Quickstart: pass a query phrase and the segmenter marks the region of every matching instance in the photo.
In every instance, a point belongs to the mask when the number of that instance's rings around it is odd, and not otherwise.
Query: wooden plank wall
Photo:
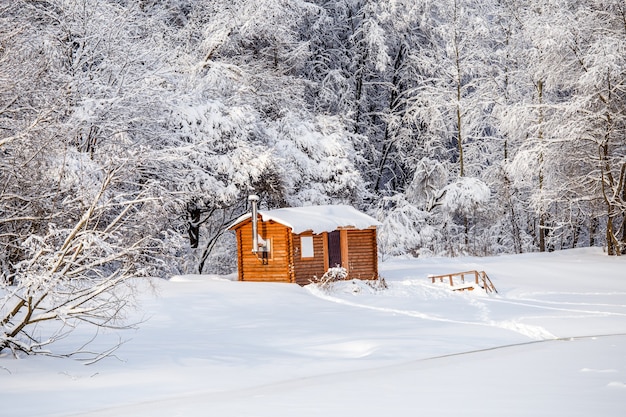
[[[365,230],[347,230],[347,248],[348,252],[347,267],[349,278],[362,279],[378,279],[378,272],[376,229],[367,229]]]
[[[320,277],[325,273],[327,269],[325,259],[327,256],[325,240],[328,234],[324,233],[323,234],[313,235],[309,234],[293,235],[294,253],[293,263],[295,274],[295,282],[301,285],[306,285],[310,283],[309,280],[315,276]],[[314,258],[301,258],[301,248],[300,237],[303,236],[313,236]]]
[[[261,258],[252,252],[252,227],[251,220],[241,225],[238,231],[241,241],[239,245],[239,279],[243,281],[282,282],[293,282],[292,272],[290,267],[291,235],[290,229],[283,225],[272,221],[258,223],[258,234],[264,239],[268,238],[272,240],[271,255],[265,264]]]
[[[354,229],[341,229],[342,265],[348,270],[349,278],[364,279],[378,279],[378,267],[376,233],[375,229],[358,230]],[[300,235],[294,235],[293,239],[295,251],[294,261],[295,281],[301,285],[307,285],[313,276],[321,277],[328,269],[327,233],[313,235],[315,259],[301,259],[300,254]]]

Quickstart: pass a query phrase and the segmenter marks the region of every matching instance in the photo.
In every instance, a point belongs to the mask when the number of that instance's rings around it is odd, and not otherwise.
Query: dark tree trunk
[[[196,207],[188,207],[188,214],[189,218],[188,225],[188,232],[190,243],[190,248],[197,248],[199,243],[199,232],[201,216],[201,210]]]

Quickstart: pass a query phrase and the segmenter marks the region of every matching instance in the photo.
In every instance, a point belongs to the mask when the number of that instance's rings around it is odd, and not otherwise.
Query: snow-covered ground
[[[16,360],[6,354],[0,357],[0,416],[272,416],[554,416],[624,416],[626,412],[626,258],[607,257],[598,249],[581,249],[553,253],[480,258],[393,260],[380,264],[389,288],[378,292],[359,282],[338,283],[330,293],[290,284],[241,283],[222,277],[191,276],[156,282],[156,293],[147,290],[133,319],[144,319],[137,330],[119,333],[127,342],[112,357],[88,366],[70,358],[30,357]],[[426,276],[475,269],[487,271],[499,293],[491,296],[481,292],[453,292],[445,285],[431,284]],[[114,341],[118,334],[106,331],[92,346],[94,350]],[[69,347],[87,332],[79,329],[56,347]]]

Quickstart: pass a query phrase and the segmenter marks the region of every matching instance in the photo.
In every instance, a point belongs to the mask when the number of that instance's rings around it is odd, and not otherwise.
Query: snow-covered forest
[[[481,255],[555,250],[585,246],[604,246],[610,255],[626,254],[626,6],[622,0],[324,0],[0,0],[0,279],[8,283],[46,272],[73,278],[88,276],[105,280],[124,275],[165,275],[175,273],[227,273],[236,268],[233,236],[224,228],[245,210],[247,194],[257,193],[264,208],[339,203],[351,204],[384,222],[379,232],[381,255]]]

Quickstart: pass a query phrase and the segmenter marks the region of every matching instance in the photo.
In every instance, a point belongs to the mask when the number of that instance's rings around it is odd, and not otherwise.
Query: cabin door
[[[341,250],[340,231],[334,231],[329,233],[328,234],[328,254],[329,268],[331,268],[342,265]]]

